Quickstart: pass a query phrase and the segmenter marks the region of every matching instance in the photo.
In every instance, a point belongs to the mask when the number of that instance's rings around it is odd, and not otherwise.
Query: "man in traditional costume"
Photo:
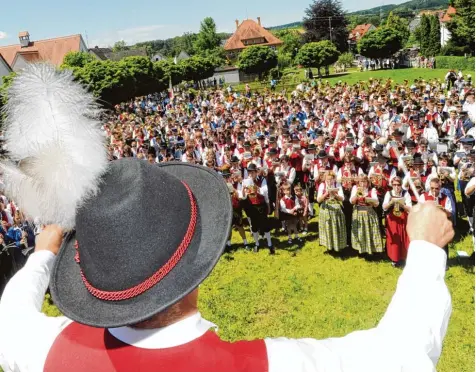
[[[199,285],[207,278],[218,261],[226,244],[231,226],[232,210],[229,191],[221,176],[205,167],[177,162],[155,165],[133,158],[108,162],[94,98],[74,81],[71,73],[43,64],[26,67],[14,80],[8,93],[6,145],[15,163],[2,162],[5,190],[29,216],[39,215],[46,226],[38,237],[35,250],[24,267],[8,283],[0,303],[0,362],[5,372],[20,371],[182,372],[257,371],[282,372],[331,372],[434,371],[439,359],[451,312],[451,299],[444,281],[445,255],[441,248],[454,238],[454,229],[444,214],[431,203],[420,205],[409,215],[408,229],[410,244],[407,263],[387,312],[375,328],[356,332],[344,337],[323,340],[271,338],[231,343],[221,340],[213,330],[216,326],[203,318],[198,310]],[[50,319],[41,313],[41,306],[48,285],[54,302],[64,316]]]

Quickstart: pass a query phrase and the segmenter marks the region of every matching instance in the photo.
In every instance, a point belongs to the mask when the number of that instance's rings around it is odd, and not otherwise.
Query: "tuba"
[[[394,204],[393,211],[393,215],[397,217],[400,217],[402,214],[401,206],[399,202],[398,202]]]

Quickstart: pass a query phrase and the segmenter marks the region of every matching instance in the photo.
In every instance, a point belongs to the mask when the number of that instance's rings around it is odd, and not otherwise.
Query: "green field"
[[[324,248],[318,245],[317,234],[317,217],[310,222],[310,231],[303,246],[288,246],[286,235],[272,237],[278,252],[272,257],[265,248],[255,253],[243,250],[238,233],[233,233],[232,246],[222,257],[210,276],[200,287],[199,307],[202,315],[219,326],[219,335],[226,340],[249,339],[280,336],[296,338],[309,337],[317,338],[338,337],[359,329],[367,329],[376,326],[384,313],[394,292],[401,269],[393,268],[385,255],[370,262],[351,253],[342,258],[325,253]],[[474,267],[470,265],[468,259],[457,259],[456,250],[463,250],[471,254],[473,250],[471,237],[466,235],[466,221],[460,221],[455,242],[450,245],[450,267],[445,278],[452,297],[453,311],[438,368],[438,372],[465,372],[474,371]],[[53,317],[60,314],[48,298],[44,304],[44,311]],[[253,242],[251,234],[247,232],[249,242]]]
[[[285,235],[280,237],[276,256],[270,256],[266,248],[256,254],[244,250],[237,244],[232,248],[238,250],[225,253],[211,275],[200,287],[200,309],[205,317],[219,325],[221,337],[227,340],[247,339],[283,336],[297,338],[307,337],[320,338],[344,335],[352,331],[376,326],[386,309],[394,292],[401,269],[393,268],[384,256],[375,261],[368,261],[355,256],[340,258],[324,253],[324,248],[317,244],[317,218],[310,225],[311,230],[303,247],[288,246]],[[438,368],[438,372],[474,372],[474,268],[468,265],[467,259],[456,259],[456,250],[472,251],[472,238],[468,236],[451,246],[450,268],[445,277],[452,296],[453,311]],[[232,240],[237,243],[242,241],[235,233]]]
[[[388,70],[365,71],[361,72],[353,68],[344,73],[332,75],[334,70],[330,69],[331,76],[322,78],[323,82],[329,81],[332,85],[340,81],[352,84],[362,81],[366,81],[371,78],[376,79],[391,79],[398,83],[402,83],[406,79],[411,83],[415,79],[423,79],[428,80],[438,78],[443,81],[448,69],[429,69],[411,68]],[[287,89],[287,91],[293,91],[296,85],[305,80],[304,75],[304,69],[293,68],[285,69],[283,73],[284,77],[278,84],[278,90]],[[262,90],[269,87],[269,80],[264,84],[261,82],[254,82],[250,83],[252,90]],[[235,85],[236,90],[242,92],[246,89],[244,84]],[[475,76],[474,71],[463,71],[464,75],[471,74],[473,81]],[[313,73],[316,78],[317,73],[317,69],[313,69]]]

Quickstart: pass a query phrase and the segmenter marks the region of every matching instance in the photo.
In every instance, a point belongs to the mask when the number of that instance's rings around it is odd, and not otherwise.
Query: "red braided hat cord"
[[[197,219],[197,205],[190,188],[183,180],[182,183],[186,189],[190,199],[191,211],[191,218],[184,238],[175,252],[167,262],[157,271],[141,283],[125,290],[115,291],[106,291],[95,288],[86,278],[82,270],[79,272],[88,291],[97,298],[108,301],[118,301],[133,298],[143,293],[155,285],[167,275],[175,266],[179,261],[187,249],[194,235]],[[79,255],[79,245],[76,240],[75,245],[76,251],[75,260],[78,264],[80,262]]]

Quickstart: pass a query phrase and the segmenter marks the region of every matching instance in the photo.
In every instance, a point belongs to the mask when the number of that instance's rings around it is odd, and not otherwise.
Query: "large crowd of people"
[[[240,93],[216,83],[196,93],[186,90],[173,94],[159,93],[137,98],[116,106],[104,115],[103,129],[106,136],[110,161],[127,157],[135,157],[154,164],[172,161],[179,161],[202,165],[220,173],[229,187],[234,212],[232,225],[241,237],[245,248],[256,252],[262,244],[274,255],[275,248],[272,237],[278,234],[287,234],[289,244],[297,244],[308,238],[308,220],[315,218],[318,223],[318,243],[331,253],[353,248],[363,255],[386,252],[393,265],[401,265],[406,257],[408,238],[405,227],[408,213],[412,205],[422,201],[432,200],[441,207],[455,223],[467,216],[467,229],[474,234],[474,127],[476,116],[474,89],[470,79],[458,78],[462,82],[448,87],[443,79],[406,81],[399,85],[387,79],[362,81],[353,85],[339,83],[333,86],[326,82],[302,83],[288,95],[270,90]],[[26,219],[14,202],[2,194],[0,201],[2,220],[0,231],[0,279],[6,280],[24,261],[41,227]],[[245,231],[249,227],[254,242],[248,242]],[[461,192],[461,203],[455,196],[457,189]]]

